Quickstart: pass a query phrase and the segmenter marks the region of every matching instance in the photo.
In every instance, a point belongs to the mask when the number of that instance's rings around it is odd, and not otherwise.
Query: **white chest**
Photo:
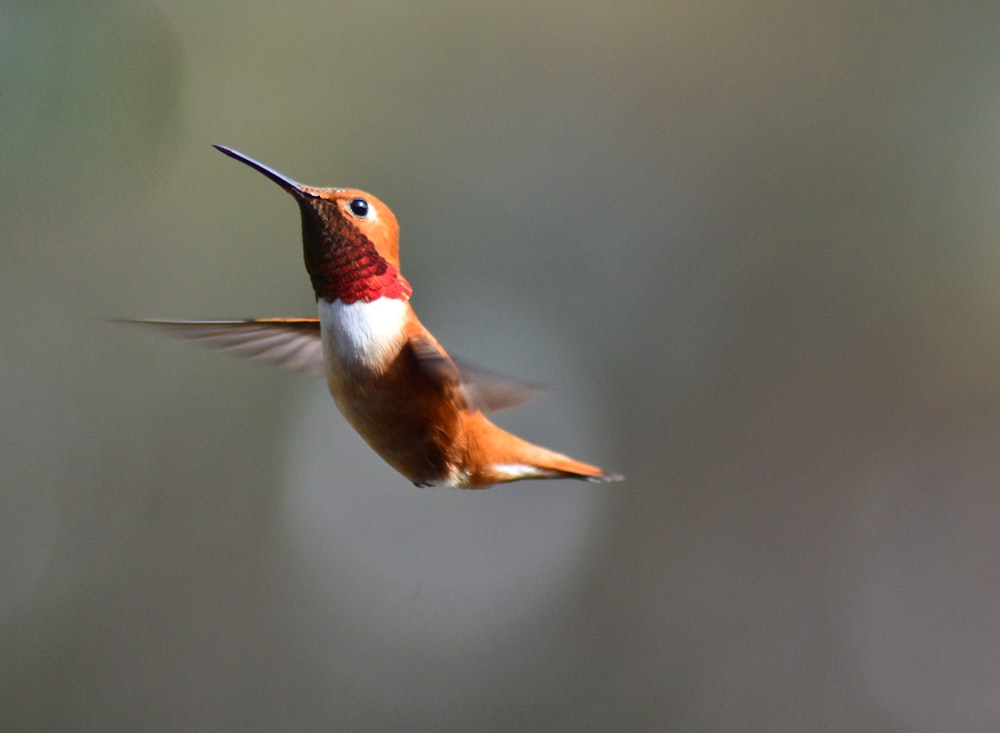
[[[380,298],[371,302],[357,302],[346,305],[339,300],[331,302],[320,299],[317,304],[324,349],[327,360],[342,368],[380,371],[385,364],[396,355],[402,346],[403,334],[409,307],[407,301],[391,298]]]

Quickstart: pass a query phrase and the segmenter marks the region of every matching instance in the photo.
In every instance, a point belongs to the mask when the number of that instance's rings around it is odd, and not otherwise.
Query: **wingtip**
[[[145,319],[119,318],[114,317],[102,319],[106,322],[121,325],[147,327],[151,325],[157,325],[159,322],[155,320]]]

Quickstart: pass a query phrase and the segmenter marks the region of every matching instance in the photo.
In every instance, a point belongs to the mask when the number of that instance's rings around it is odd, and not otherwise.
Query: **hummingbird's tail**
[[[623,475],[606,472],[602,469],[540,446],[529,443],[487,422],[491,429],[487,431],[489,440],[476,447],[483,453],[471,462],[479,468],[467,481],[468,488],[484,488],[494,484],[529,479],[574,479],[601,482],[621,481]]]

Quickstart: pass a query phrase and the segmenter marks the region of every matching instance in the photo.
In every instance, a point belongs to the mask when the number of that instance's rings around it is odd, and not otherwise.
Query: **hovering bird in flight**
[[[486,413],[521,403],[535,390],[464,365],[451,358],[416,316],[410,304],[411,286],[399,271],[399,226],[391,210],[380,199],[357,189],[307,187],[228,147],[215,146],[218,150],[262,173],[292,195],[301,210],[304,257],[318,306],[318,318],[280,318],[224,321],[140,321],[179,336],[292,369],[326,376],[333,399],[349,423],[384,460],[417,486],[445,485],[461,488],[484,488],[494,484],[527,479],[573,478],[594,481],[618,481],[622,477],[518,438],[487,420]]]

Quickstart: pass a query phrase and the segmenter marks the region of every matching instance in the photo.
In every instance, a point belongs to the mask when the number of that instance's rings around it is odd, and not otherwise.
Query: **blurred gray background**
[[[1000,5],[892,3],[436,2],[13,2],[0,5],[0,308],[6,318],[0,349],[0,728],[6,731],[379,730],[997,731],[1000,714]],[[402,223],[402,260],[420,316],[450,350],[503,372],[554,385],[544,399],[499,421],[528,438],[628,475],[625,484],[528,483],[475,492],[414,489],[376,458],[344,424],[319,381],[229,358],[105,320],[109,318],[298,316],[313,314],[293,202],[270,182],[212,150],[210,142],[231,145],[308,184],[364,187],[390,203]]]

